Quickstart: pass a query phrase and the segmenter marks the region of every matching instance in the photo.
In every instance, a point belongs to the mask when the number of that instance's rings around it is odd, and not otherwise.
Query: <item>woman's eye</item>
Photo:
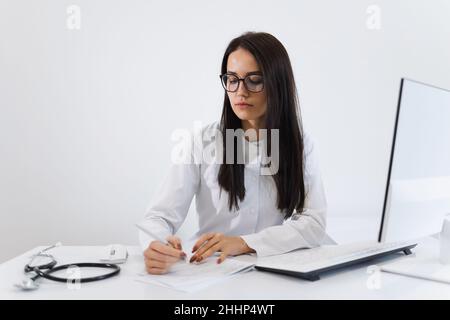
[[[262,83],[262,79],[258,78],[251,78],[249,79],[250,83],[254,84],[258,84]]]

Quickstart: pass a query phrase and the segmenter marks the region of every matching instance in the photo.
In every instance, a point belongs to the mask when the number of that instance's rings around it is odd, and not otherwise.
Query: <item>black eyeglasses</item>
[[[250,74],[243,78],[239,78],[236,74],[227,73],[220,75],[221,82],[224,89],[229,92],[236,92],[239,87],[240,81],[243,81],[245,87],[248,91],[256,93],[261,92],[264,88],[263,76],[260,74]]]

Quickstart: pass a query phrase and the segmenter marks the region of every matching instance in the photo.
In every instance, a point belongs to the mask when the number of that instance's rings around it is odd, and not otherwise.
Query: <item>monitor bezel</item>
[[[401,108],[402,97],[405,80],[437,89],[443,90],[450,93],[450,90],[440,87],[422,82],[407,78],[403,77],[400,82],[400,86],[399,93],[397,101],[397,108],[395,120],[393,137],[392,141],[390,158],[385,193],[382,214],[379,231],[378,238],[378,242],[384,241],[383,238],[386,227],[384,226],[386,217],[386,213],[389,195],[389,188],[391,176],[394,157],[396,140],[398,128],[399,119]]]

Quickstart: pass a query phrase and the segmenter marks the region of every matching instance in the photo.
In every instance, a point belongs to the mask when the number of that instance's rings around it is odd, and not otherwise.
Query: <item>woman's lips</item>
[[[243,109],[253,106],[251,104],[245,103],[236,103],[235,105],[240,108],[244,108]]]

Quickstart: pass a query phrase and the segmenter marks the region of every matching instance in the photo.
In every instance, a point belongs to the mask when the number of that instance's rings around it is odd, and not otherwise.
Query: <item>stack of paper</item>
[[[232,258],[227,258],[220,264],[216,263],[218,256],[213,256],[200,263],[190,263],[188,261],[181,261],[172,266],[169,273],[162,275],[151,275],[145,272],[141,273],[136,280],[148,283],[156,284],[172,288],[186,292],[193,292],[211,285],[227,278],[231,275],[241,272],[252,270],[254,265],[253,263],[240,261]]]
[[[405,257],[397,261],[392,262],[381,265],[380,269],[385,272],[397,274],[412,277],[446,283],[450,285],[450,265],[444,265],[440,264],[437,258],[417,258],[415,255],[410,257]]]

